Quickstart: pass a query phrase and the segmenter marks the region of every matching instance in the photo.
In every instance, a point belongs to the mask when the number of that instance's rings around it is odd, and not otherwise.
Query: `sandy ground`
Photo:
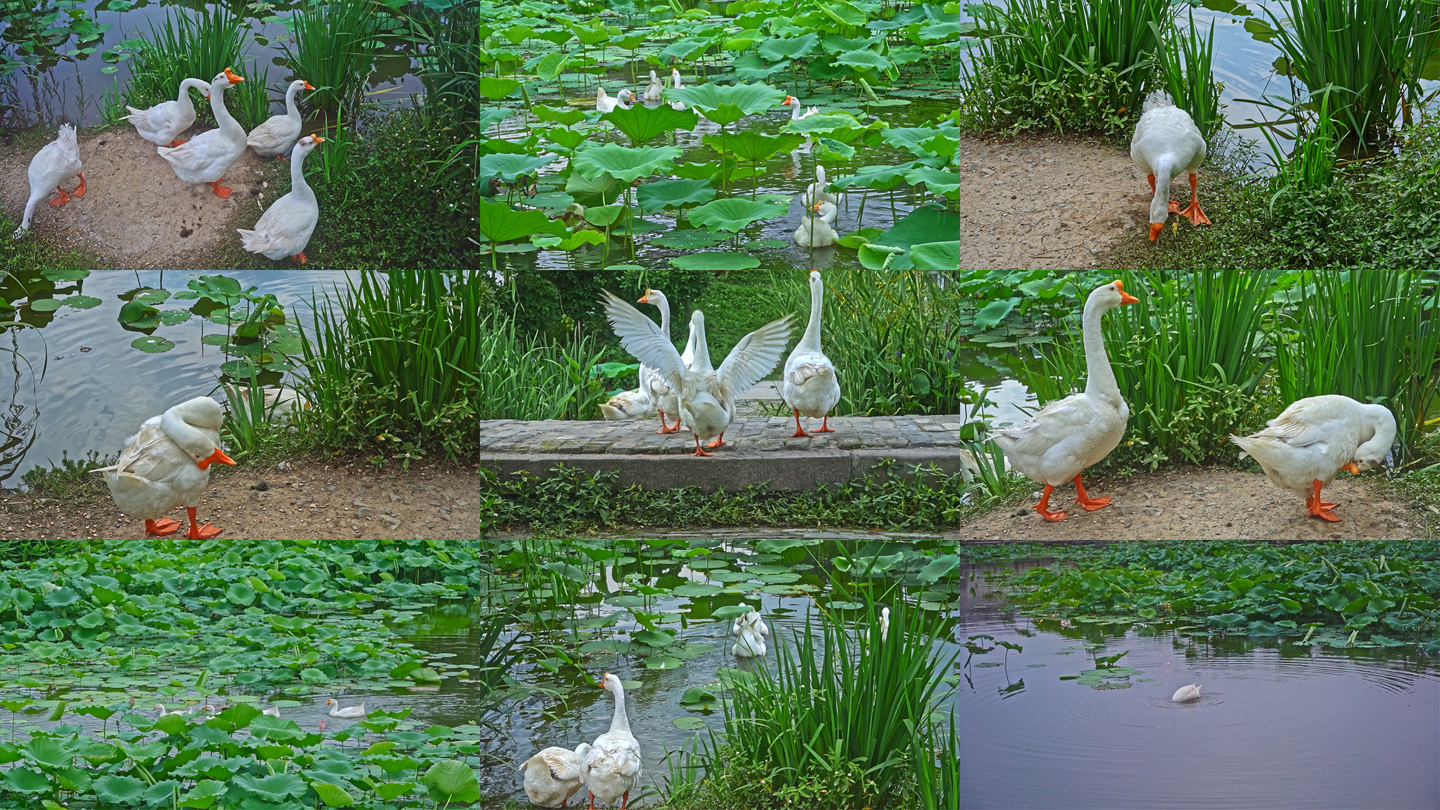
[[[301,461],[280,470],[278,463],[262,468],[239,468],[214,474],[197,512],[198,519],[223,529],[222,539],[406,539],[410,538],[475,539],[479,537],[480,515],[478,480],[473,471],[442,464],[424,464],[376,473],[369,466],[331,466]],[[102,484],[92,491],[93,496],[80,502],[38,498],[14,491],[0,490],[0,537],[38,539],[144,538],[143,523],[125,516],[115,508]],[[177,508],[169,516],[185,522],[185,509]]]
[[[1091,542],[1133,540],[1260,540],[1302,542],[1423,537],[1438,517],[1386,498],[1370,480],[1343,476],[1324,489],[1324,499],[1339,503],[1336,512],[1343,522],[1331,523],[1307,516],[1301,497],[1272,487],[1262,475],[1233,470],[1192,468],[1137,475],[1125,481],[1098,481],[1085,487],[1093,497],[1113,496],[1111,506],[1090,513],[1071,505],[1075,491],[1069,486],[1057,490],[1051,501],[1052,508],[1065,508],[1070,518],[1059,523],[1046,523],[1032,508],[997,509],[962,525],[957,533],[962,542]]]
[[[1095,265],[1117,237],[1145,228],[1150,190],[1126,153],[1097,140],[1053,135],[1022,135],[1017,138],[966,137],[961,146],[961,262],[964,269],[1083,268]],[[1172,184],[1172,198],[1180,199],[1181,183]],[[1183,185],[1184,199],[1189,197],[1188,180]]]
[[[228,200],[216,196],[207,185],[186,183],[178,178],[168,163],[156,153],[156,147],[128,128],[81,136],[78,142],[87,185],[85,196],[58,208],[37,204],[30,237],[49,238],[64,248],[80,249],[112,260],[118,269],[171,268],[205,266],[207,258],[224,239],[239,239],[235,232],[237,213],[247,210],[238,220],[252,223],[258,215],[264,181],[262,177],[268,161],[247,150],[226,175],[224,183],[234,191]],[[0,202],[18,223],[29,193],[27,171],[34,150],[22,152],[11,146],[0,153]],[[200,131],[194,128],[180,136],[186,140]],[[72,179],[63,186],[70,192],[79,181]],[[272,203],[277,194],[265,193],[264,201]],[[253,215],[247,209],[257,207]]]

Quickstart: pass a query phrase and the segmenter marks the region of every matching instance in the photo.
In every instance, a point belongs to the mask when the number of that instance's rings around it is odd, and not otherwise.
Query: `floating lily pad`
[[[132,347],[148,353],[162,353],[174,348],[175,344],[171,341],[162,337],[154,336],[148,336],[137,339],[130,344]]]
[[[64,299],[64,304],[78,309],[89,309],[98,306],[103,302],[100,299],[83,295],[72,295]]]
[[[63,304],[63,299],[40,299],[29,302],[31,310],[38,312],[53,312],[59,309]]]
[[[721,593],[723,589],[719,586],[707,584],[689,583],[677,587],[672,591],[675,595],[696,598],[712,596]]]
[[[678,728],[685,730],[698,730],[706,728],[707,724],[700,718],[688,716],[673,718],[672,723]]]
[[[724,272],[750,269],[760,266],[760,261],[752,256],[735,253],[696,253],[670,259],[670,264],[678,269],[717,272]]]
[[[662,655],[663,656],[653,656],[645,659],[645,668],[655,670],[667,670],[679,668],[683,665],[682,661],[676,658]]]
[[[57,283],[69,281],[76,281],[85,279],[90,275],[90,271],[82,269],[75,269],[67,268],[65,269],[55,268],[41,270],[41,275],[49,281]]]

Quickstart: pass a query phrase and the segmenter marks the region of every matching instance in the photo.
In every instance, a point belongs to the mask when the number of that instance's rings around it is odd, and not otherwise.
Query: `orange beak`
[[[605,674],[597,685],[598,687],[603,689],[605,680],[611,675],[607,672]]]
[[[649,303],[648,299],[651,291],[647,289],[646,293],[643,297],[637,301],[640,303]]]
[[[231,71],[228,67],[224,69],[224,74],[227,80],[233,85],[237,84],[245,80],[244,79]]]
[[[780,106],[789,106],[794,98],[788,94]]]
[[[1138,303],[1139,299],[1125,292],[1123,288],[1123,282],[1120,280],[1115,280],[1114,284],[1116,288],[1121,294],[1121,301],[1122,305],[1129,304]]]
[[[309,90],[315,90],[315,89],[307,80],[304,85],[304,89]]]
[[[1341,469],[1349,472],[1353,475],[1357,475],[1361,472],[1354,461],[1350,461],[1339,469]]]
[[[1153,242],[1157,240],[1164,227],[1164,223],[1151,223],[1149,239]]]
[[[207,470],[211,463],[221,463],[232,466],[236,464],[230,457],[217,447],[210,456],[196,463],[201,470]]]
[[[324,143],[326,139],[318,135],[314,135],[313,138],[316,144]]]

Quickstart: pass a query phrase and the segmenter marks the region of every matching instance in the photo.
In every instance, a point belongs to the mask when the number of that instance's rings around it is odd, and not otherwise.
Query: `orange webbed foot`
[[[798,438],[802,437],[807,438],[812,438],[811,434],[804,431],[800,422],[800,414],[798,409],[793,409],[796,426],[796,431],[790,438]]]
[[[1033,507],[1047,522],[1058,522],[1067,519],[1067,514],[1062,510],[1053,511],[1049,509],[1048,502],[1054,489],[1053,485],[1046,484],[1044,488],[1040,502]]]
[[[214,182],[207,182],[207,185],[210,185],[214,193],[223,199],[229,199],[232,194],[232,189],[222,185],[224,178]]]
[[[77,173],[80,183],[74,192],[70,195],[75,198],[80,198],[84,196],[86,191],[86,182],[83,173]]]
[[[199,526],[192,526],[187,535],[187,539],[198,539],[202,540],[214,538],[223,532],[224,530],[207,523]]]
[[[714,449],[722,446],[726,446],[726,444],[723,440],[724,431],[718,436],[716,440],[706,445],[707,448]]]
[[[1177,201],[1169,200],[1168,203],[1168,209],[1169,213],[1181,213],[1181,210],[1178,205]]]
[[[179,139],[174,139],[170,145],[169,144],[170,148],[174,148],[186,142]]]
[[[713,454],[705,452],[702,448],[697,434],[693,436],[695,443],[695,452],[689,455],[695,456],[712,457]]]
[[[57,186],[57,191],[59,192],[59,196],[48,202],[51,207],[60,207],[66,204],[71,199],[71,195],[64,191],[64,189]]]
[[[828,428],[828,413],[824,418],[821,429],[815,431],[813,432],[820,433],[828,433],[835,432],[834,430]]]
[[[1202,224],[1207,225],[1212,224],[1200,208],[1198,201],[1192,201],[1188,207],[1182,210],[1174,211],[1189,219],[1192,225],[1198,226]]]
[[[299,265],[303,265],[308,261],[303,252],[290,257],[292,262]]]
[[[145,520],[145,527],[147,535],[166,536],[176,533],[182,525],[180,522],[169,518],[163,518],[159,520]]]
[[[1080,475],[1077,475],[1074,480],[1074,484],[1077,492],[1077,497],[1075,503],[1087,511],[1094,511],[1105,507],[1110,504],[1112,499],[1109,497],[1093,498],[1088,495],[1083,486]]]

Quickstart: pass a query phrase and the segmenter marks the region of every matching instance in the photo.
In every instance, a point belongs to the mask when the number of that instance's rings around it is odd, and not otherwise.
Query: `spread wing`
[[[785,346],[788,340],[790,315],[770,323],[746,335],[731,351],[717,371],[718,380],[723,389],[734,395],[742,394],[771,372],[784,355]]]
[[[680,378],[684,371],[680,356],[667,336],[662,333],[658,325],[629,304],[606,290],[601,302],[616,334],[620,338],[622,347],[646,365],[655,370],[661,380],[678,389]]]

